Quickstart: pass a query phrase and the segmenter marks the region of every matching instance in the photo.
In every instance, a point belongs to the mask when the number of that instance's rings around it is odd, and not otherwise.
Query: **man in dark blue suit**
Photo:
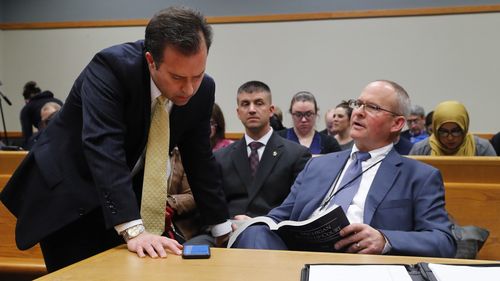
[[[209,143],[211,109],[214,101],[215,83],[205,72],[208,51],[211,43],[212,31],[201,14],[186,8],[170,8],[157,13],[147,25],[145,40],[114,46],[99,52],[77,78],[63,108],[44,131],[36,144],[10,180],[1,195],[1,200],[17,218],[16,243],[20,249],[27,249],[40,242],[48,270],[53,271],[123,243],[122,235],[130,251],[136,252],[138,256],[165,257],[167,251],[178,255],[182,247],[176,241],[144,229],[140,213],[145,151],[154,100],[160,95],[170,100],[165,109],[170,113],[170,141],[165,150],[179,147],[186,173],[204,223],[212,227],[212,235],[222,238],[230,232],[231,226],[218,171]]]
[[[290,194],[280,206],[272,210],[268,215],[276,221],[290,220],[301,221],[321,214],[334,206],[336,192],[340,187],[347,168],[354,160],[352,155],[362,152],[370,154],[371,158],[361,163],[361,167],[359,188],[346,208],[346,215],[351,223],[340,231],[342,239],[333,246],[337,249],[352,253],[453,257],[456,250],[456,244],[451,232],[451,225],[444,207],[444,188],[440,173],[437,169],[417,161],[400,156],[393,148],[393,143],[404,126],[410,103],[408,95],[402,87],[392,81],[380,80],[367,85],[358,100],[351,100],[350,104],[353,110],[351,121],[351,135],[355,142],[353,150],[329,154],[311,159],[295,181]],[[235,246],[245,248],[287,249],[286,245],[277,234],[271,232],[267,226],[257,225],[248,228],[238,237]]]

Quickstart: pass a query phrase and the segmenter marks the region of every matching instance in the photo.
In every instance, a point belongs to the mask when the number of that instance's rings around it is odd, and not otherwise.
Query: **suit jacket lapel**
[[[319,181],[319,179],[314,179],[314,183],[323,182],[327,182],[328,184],[322,187],[317,193],[313,195],[311,200],[307,199],[304,203],[303,209],[299,210],[300,214],[298,220],[303,220],[308,219],[317,208],[322,204],[339,173],[341,172],[346,163],[347,159],[350,155],[351,150],[346,150],[344,151],[327,156],[319,156],[322,157],[333,157],[327,162],[332,167],[321,167],[321,169],[326,168],[328,169],[321,175],[327,179]],[[308,186],[304,186],[304,192],[311,192],[307,190]],[[304,198],[296,200],[304,200]]]
[[[365,202],[364,213],[364,220],[363,218],[365,224],[370,224],[371,221],[376,210],[386,195],[392,188],[397,177],[401,171],[399,165],[401,162],[400,155],[395,152],[394,147],[388,154],[382,162],[372,183]]]
[[[242,182],[247,190],[247,194],[251,191],[252,177],[250,171],[250,165],[249,163],[246,142],[244,138],[240,139],[233,147],[231,158],[235,169]]]
[[[279,136],[275,133],[273,133],[266,145],[257,170],[255,178],[250,186],[252,187],[248,191],[249,198],[248,202],[250,203],[258,193],[262,186],[265,180],[271,172],[275,166],[281,156],[283,148],[282,142]]]

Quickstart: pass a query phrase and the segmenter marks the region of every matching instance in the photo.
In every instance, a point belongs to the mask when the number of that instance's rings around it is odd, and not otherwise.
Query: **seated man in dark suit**
[[[445,209],[443,180],[438,170],[421,162],[401,156],[395,151],[393,144],[404,124],[409,111],[410,100],[405,90],[393,81],[381,80],[367,84],[358,100],[350,100],[350,105],[353,109],[351,121],[351,135],[355,142],[352,150],[329,154],[311,159],[297,178],[289,195],[281,205],[267,215],[278,222],[285,220],[302,221],[321,214],[337,205],[342,206],[351,224],[343,228],[340,232],[342,239],[334,245],[335,249],[353,253],[453,257],[456,250],[456,244],[451,232],[451,224]],[[235,246],[241,248],[289,249],[281,238],[264,225],[255,225],[246,229],[236,241]],[[357,172],[352,172],[357,165]]]
[[[429,136],[426,129],[425,122],[425,112],[423,108],[418,105],[412,105],[410,110],[410,114],[407,118],[407,122],[408,130],[403,131],[401,134],[401,138],[407,139],[413,144],[428,138]]]
[[[288,194],[295,179],[311,156],[310,152],[306,147],[283,138],[273,131],[270,125],[270,117],[273,113],[271,91],[267,85],[259,81],[250,81],[239,87],[237,95],[237,110],[238,116],[245,128],[245,136],[232,144],[215,152],[216,159],[221,169],[223,181],[222,185],[234,227],[248,218],[267,214],[271,209],[281,204]],[[207,235],[202,235],[190,240],[187,244],[212,243],[213,238]],[[254,143],[258,143],[259,148],[252,148]]]

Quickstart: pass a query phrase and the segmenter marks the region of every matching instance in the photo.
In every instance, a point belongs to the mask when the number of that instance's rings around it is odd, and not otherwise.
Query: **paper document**
[[[405,267],[401,265],[355,265],[357,266],[349,265],[311,265],[309,269],[309,281],[325,281],[338,280],[361,281],[412,281],[412,280]]]
[[[496,281],[500,280],[500,267],[489,267],[458,265],[451,265],[433,264],[429,263],[428,266],[432,271],[437,281],[469,281],[473,280],[488,281]]]

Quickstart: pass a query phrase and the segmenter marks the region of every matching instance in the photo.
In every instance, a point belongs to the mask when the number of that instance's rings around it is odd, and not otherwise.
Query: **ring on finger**
[[[358,241],[355,245],[357,249],[360,249],[360,244]]]

